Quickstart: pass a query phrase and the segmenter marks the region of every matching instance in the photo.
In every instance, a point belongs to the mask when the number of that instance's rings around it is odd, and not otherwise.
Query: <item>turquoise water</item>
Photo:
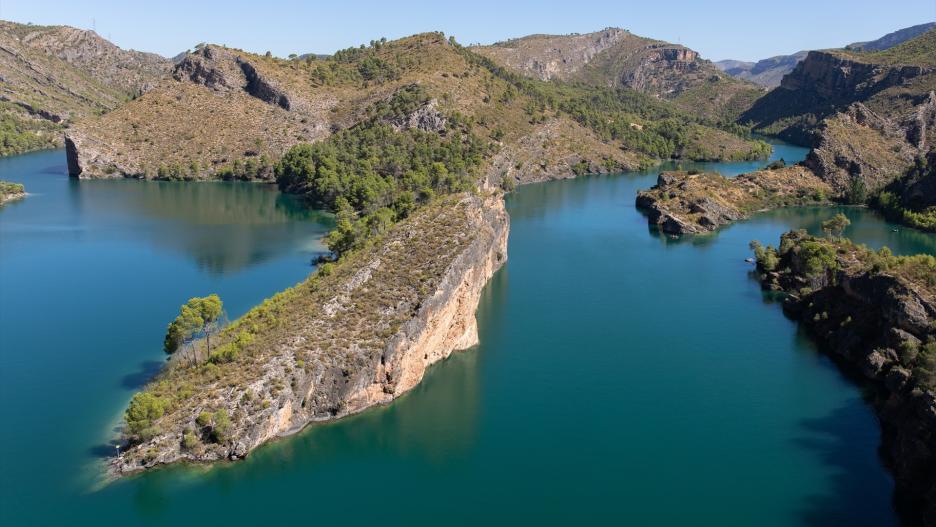
[[[243,462],[212,467],[174,467],[95,488],[95,468],[129,395],[161,363],[161,334],[174,309],[190,295],[219,291],[234,316],[260,299],[302,278],[328,219],[307,215],[267,187],[127,182],[71,182],[64,177],[64,156],[58,151],[0,160],[0,178],[23,181],[36,196],[0,210],[0,388],[3,429],[0,433],[0,524],[180,525],[197,524],[429,525],[610,523],[632,525],[887,526],[895,523],[890,504],[892,482],[877,459],[878,427],[861,394],[760,291],[744,261],[751,238],[773,243],[790,227],[817,228],[836,209],[796,209],[763,214],[706,237],[675,241],[655,234],[633,204],[637,190],[653,185],[655,173],[601,176],[521,187],[507,199],[512,222],[508,262],[484,291],[478,314],[481,345],[433,367],[423,383],[393,404],[262,447]],[[897,253],[936,252],[936,237],[893,227],[865,209],[843,208],[854,223],[845,234],[876,247],[886,244]],[[228,212],[190,214],[200,206]],[[734,174],[740,165],[712,165]]]

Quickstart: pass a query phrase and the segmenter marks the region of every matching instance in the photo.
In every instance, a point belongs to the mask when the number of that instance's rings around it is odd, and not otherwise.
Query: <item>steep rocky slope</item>
[[[905,525],[933,525],[936,521],[936,375],[936,258],[930,255],[895,257],[885,250],[874,252],[846,241],[814,238],[801,231],[784,234],[778,250],[755,245],[760,274],[764,288],[788,293],[783,309],[803,325],[822,347],[849,371],[864,377],[873,388],[868,392],[882,424],[882,456],[894,475],[896,483],[895,500]]]
[[[310,423],[336,419],[395,399],[419,383],[428,367],[455,351],[469,348],[478,342],[475,314],[482,287],[507,258],[508,219],[501,194],[482,196],[462,194],[440,200],[400,223],[370,247],[336,263],[327,264],[305,282],[263,303],[230,326],[216,339],[212,360],[192,365],[192,354],[178,356],[134,401],[153,400],[144,436],[110,464],[116,476],[175,461],[210,461],[241,458],[264,442],[297,432]]]
[[[61,144],[60,129],[72,121],[112,110],[127,100],[150,89],[169,72],[170,61],[154,54],[123,50],[92,32],[65,26],[36,26],[0,21],[0,102],[0,125],[0,153],[11,153]]]
[[[553,79],[609,87],[626,87],[661,98],[670,100],[686,111],[711,119],[734,117],[750,104],[761,93],[756,87],[735,80],[719,71],[712,63],[701,58],[697,52],[683,46],[638,36],[620,28],[609,28],[598,32],[581,35],[533,35],[472,49],[523,74],[542,79]]]
[[[852,103],[859,102],[884,118],[899,119],[925,100],[934,88],[936,67],[931,57],[936,55],[936,32],[932,31],[884,52],[859,53],[842,50],[812,51],[782,82],[780,86],[759,100],[752,108],[741,115],[740,120],[753,122],[756,129],[803,144],[814,144],[818,141],[814,135],[816,126],[824,119],[847,109]]]

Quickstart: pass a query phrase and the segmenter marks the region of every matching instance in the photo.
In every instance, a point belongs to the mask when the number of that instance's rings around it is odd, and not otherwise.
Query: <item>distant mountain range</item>
[[[727,74],[739,79],[746,80],[765,87],[772,88],[779,86],[783,76],[791,72],[797,64],[805,58],[808,52],[804,50],[788,55],[781,55],[754,62],[741,61],[729,59],[715,62],[716,66]],[[844,47],[849,50],[869,52],[884,50],[893,47],[918,36],[936,27],[936,23],[924,23],[895,31],[873,41],[852,43]]]

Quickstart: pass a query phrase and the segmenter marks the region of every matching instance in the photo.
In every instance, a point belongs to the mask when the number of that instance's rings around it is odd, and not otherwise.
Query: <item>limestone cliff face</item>
[[[618,28],[608,28],[601,31],[578,35],[532,35],[495,44],[491,46],[477,47],[473,49],[512,68],[541,80],[569,80],[598,54],[625,40],[644,40]]]
[[[169,416],[159,423],[164,433],[131,448],[120,458],[112,460],[111,471],[119,475],[184,460],[201,462],[241,458],[266,441],[297,432],[312,422],[332,420],[389,402],[419,384],[429,366],[478,343],[476,312],[482,288],[507,258],[508,218],[500,195],[485,198],[466,197],[447,208],[422,213],[427,216],[402,225],[383,245],[355,264],[346,276],[336,279],[336,287],[318,297],[327,301],[297,314],[294,322],[284,322],[286,330],[275,349],[262,351],[266,355],[261,364],[246,371],[238,364],[236,374],[244,376],[239,384],[230,389],[226,383],[215,391],[208,387],[198,401],[187,400],[175,416]],[[445,263],[430,290],[410,301],[400,288],[408,275],[387,275],[387,267],[393,265],[399,251],[425,251],[440,253]],[[377,321],[402,311],[402,323],[379,346],[369,347],[368,339],[358,336],[350,317],[367,298],[387,287],[398,293],[378,293],[390,305],[366,308]],[[194,417],[207,408],[222,408],[232,416],[233,432],[227,440],[188,448],[183,445],[183,431],[199,427]],[[323,337],[325,325],[332,325],[337,339],[348,342],[344,344],[349,361],[337,362],[327,357],[338,352],[336,340],[329,340],[331,349],[316,348],[315,366],[311,360],[296,368],[297,358],[314,338]],[[423,237],[432,236],[433,225],[458,221],[458,233],[467,243],[451,246],[451,233],[441,234],[447,242],[433,247],[421,247]],[[267,404],[251,404],[264,396]],[[405,269],[406,273],[420,273],[420,269]],[[428,264],[424,272],[433,272]]]
[[[829,52],[819,51],[811,51],[804,60],[797,65],[792,72],[784,77],[781,82],[781,88],[788,90],[807,90],[819,97],[830,101],[863,100],[887,88],[905,83],[910,80],[933,72],[932,68],[913,65],[887,65],[861,62]]]

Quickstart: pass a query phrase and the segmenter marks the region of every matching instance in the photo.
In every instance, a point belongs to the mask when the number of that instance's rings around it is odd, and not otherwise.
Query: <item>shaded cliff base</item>
[[[936,258],[930,255],[895,257],[886,248],[876,252],[843,239],[828,239],[809,236],[803,230],[784,234],[777,249],[754,244],[759,275],[764,289],[785,292],[784,312],[800,322],[815,339],[841,366],[855,373],[873,388],[870,397],[882,425],[882,457],[896,479],[895,502],[905,525],[936,525],[936,356]]]
[[[441,198],[397,225],[366,248],[330,264],[325,264],[308,280],[268,300],[225,329],[214,341],[210,359],[196,366],[187,360],[175,360],[138,395],[152,412],[141,412],[145,422],[134,425],[130,445],[121,457],[110,461],[111,474],[121,475],[177,461],[202,462],[242,458],[265,441],[295,433],[312,422],[336,419],[394,399],[419,383],[429,365],[478,342],[475,312],[483,286],[507,258],[508,218],[500,194],[479,197],[468,193]]]

